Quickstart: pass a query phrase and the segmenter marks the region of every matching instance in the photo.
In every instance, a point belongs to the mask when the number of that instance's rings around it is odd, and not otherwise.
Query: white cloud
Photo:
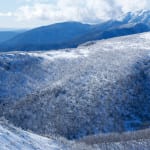
[[[149,9],[150,7],[150,1],[148,0],[96,0],[73,0],[75,1],[69,0],[31,0],[26,0],[26,5],[19,7],[15,12],[9,13],[11,12],[5,13],[0,13],[0,16],[13,16],[18,19],[16,20],[23,21],[43,21],[51,23],[65,21],[69,21],[71,20],[84,22],[89,23],[96,23],[102,21],[100,20],[105,20],[119,16],[121,13],[130,11],[134,11],[142,9]]]
[[[32,19],[48,20],[51,22],[65,21],[72,20],[84,22],[93,23],[98,22],[102,19],[103,20],[109,19],[110,17],[114,17],[114,13],[116,17],[116,15],[120,9],[114,10],[113,9],[112,5],[110,5],[108,1],[104,0],[78,0],[74,1],[68,0],[59,0],[55,3],[36,3],[31,6],[29,5],[23,6],[18,9],[15,13],[15,16],[20,20],[24,19],[28,20]]]
[[[150,9],[150,1],[148,0],[116,0],[116,3],[118,3],[124,12],[135,11],[143,9]]]

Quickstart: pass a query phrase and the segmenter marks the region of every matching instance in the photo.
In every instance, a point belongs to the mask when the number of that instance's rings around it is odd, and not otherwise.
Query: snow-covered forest
[[[93,135],[102,133],[121,132],[148,128],[150,124],[150,116],[149,112],[150,108],[150,97],[149,93],[150,89],[150,73],[149,69],[150,63],[150,42],[150,33],[145,33],[141,34],[106,40],[90,42],[80,46],[76,49],[65,49],[61,51],[39,52],[9,52],[0,54],[0,84],[0,114],[6,118],[11,123],[25,130],[29,130],[40,135],[51,137],[52,136],[78,140],[88,135]]]

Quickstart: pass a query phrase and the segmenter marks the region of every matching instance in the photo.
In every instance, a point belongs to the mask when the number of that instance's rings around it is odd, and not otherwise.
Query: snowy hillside
[[[148,150],[150,146],[150,139],[146,138],[140,139],[128,140],[134,135],[130,134],[129,133],[128,137],[124,138],[124,142],[120,137],[123,135],[112,135],[111,134],[111,138],[115,138],[111,141],[109,140],[105,137],[110,137],[109,135],[105,136],[104,136],[106,139],[102,141],[102,136],[98,138],[94,137],[87,138],[89,139],[84,139],[81,141],[71,142],[66,140],[62,141],[62,140],[46,138],[32,133],[31,132],[27,132],[17,128],[11,125],[9,125],[4,121],[0,121],[0,149],[3,150],[109,150],[107,149],[116,150],[123,150],[121,149],[130,150],[130,149],[135,150],[140,149],[144,150]],[[116,142],[114,142],[114,139],[118,138],[120,139]],[[142,133],[148,132],[146,133],[149,134],[149,131],[142,131]]]
[[[38,89],[42,89],[45,88],[51,84],[55,84],[60,82],[69,77],[69,74],[72,75],[78,65],[77,64],[80,59],[83,60],[84,57],[87,57],[90,51],[87,49],[80,48],[77,50],[71,50],[67,49],[63,51],[59,52],[60,51],[40,52],[28,52],[30,53],[22,52],[16,52],[0,53],[0,77],[1,75],[0,81],[2,86],[0,86],[0,101],[16,100],[21,98],[28,94],[30,94],[38,90]],[[76,65],[75,69],[71,66],[75,66]],[[69,68],[72,67],[71,69]]]
[[[0,56],[1,63],[0,68],[0,81],[1,85],[0,94],[1,99],[0,110],[0,114],[5,116],[6,118],[17,126],[21,127],[26,130],[29,129],[39,134],[46,135],[56,135],[65,137],[69,139],[77,139],[88,135],[102,133],[127,131],[140,129],[150,127],[150,112],[150,97],[149,93],[150,89],[150,73],[149,69],[150,63],[150,33],[136,35],[88,43],[76,49],[65,50],[60,52],[56,51],[44,52],[29,52],[31,53],[19,52],[1,53]]]
[[[53,140],[28,132],[22,130],[6,124],[1,121],[0,124],[0,149],[3,150],[46,150],[58,150],[65,149],[65,146],[64,146],[60,143],[55,140]]]

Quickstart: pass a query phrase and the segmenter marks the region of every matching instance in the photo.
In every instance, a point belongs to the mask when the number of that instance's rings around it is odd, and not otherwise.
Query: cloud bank
[[[19,21],[40,21],[52,23],[66,21],[78,21],[86,23],[97,23],[101,21],[102,20],[107,20],[112,18],[114,19],[116,18],[123,13],[125,13],[131,11],[135,11],[143,9],[149,9],[150,7],[150,0],[98,0],[73,0],[75,1],[69,0],[25,0],[26,2],[24,5],[19,7],[16,11],[12,12],[5,12],[7,13],[0,12],[0,16],[15,17],[13,18]]]

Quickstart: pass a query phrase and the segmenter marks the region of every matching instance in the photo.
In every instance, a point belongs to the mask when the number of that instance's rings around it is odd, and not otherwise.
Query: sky
[[[150,9],[150,0],[1,0],[0,3],[0,28],[31,28],[39,26],[51,24],[59,22],[70,21],[77,21],[85,23],[99,23],[103,21],[116,18],[124,13],[132,11],[136,11],[144,9]]]

